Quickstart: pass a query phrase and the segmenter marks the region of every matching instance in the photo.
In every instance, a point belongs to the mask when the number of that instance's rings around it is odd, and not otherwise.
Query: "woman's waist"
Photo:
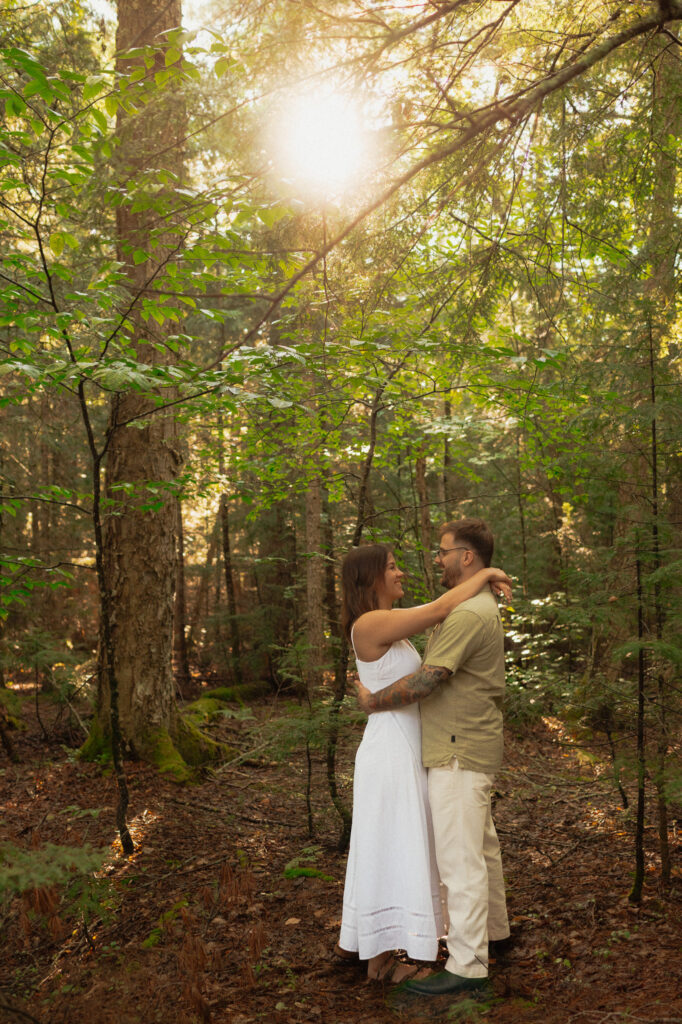
[[[371,733],[397,729],[410,732],[420,736],[421,732],[421,721],[419,707],[417,703],[400,708],[375,712],[369,715],[365,731]]]

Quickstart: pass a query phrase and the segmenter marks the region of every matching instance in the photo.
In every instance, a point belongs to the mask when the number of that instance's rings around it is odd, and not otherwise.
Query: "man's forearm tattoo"
[[[429,695],[438,685],[446,680],[450,674],[449,669],[442,667],[434,667],[425,665],[417,672],[398,680],[389,686],[371,695],[371,710],[383,710],[405,706],[418,701]]]

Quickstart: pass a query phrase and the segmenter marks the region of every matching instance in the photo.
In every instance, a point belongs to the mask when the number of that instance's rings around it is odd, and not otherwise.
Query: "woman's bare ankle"
[[[367,967],[367,974],[369,979],[374,980],[380,979],[384,970],[392,959],[393,955],[392,951],[385,951],[369,959]]]

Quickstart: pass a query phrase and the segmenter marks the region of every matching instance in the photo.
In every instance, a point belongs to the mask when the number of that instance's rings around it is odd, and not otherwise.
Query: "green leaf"
[[[109,123],[101,112],[102,111],[92,110],[92,119],[99,129],[102,135],[109,131]],[[104,106],[106,106],[106,100],[104,100]]]
[[[65,243],[63,232],[57,231],[51,234],[49,238],[49,247],[57,258],[62,254]]]
[[[152,306],[147,308],[147,310],[151,315],[156,322],[160,325],[164,324],[168,318],[162,308],[157,306]]]
[[[26,105],[22,98],[14,94],[10,94],[5,101],[5,109],[7,115],[17,117],[22,116],[26,111]]]
[[[169,41],[176,47],[180,47],[188,44],[194,41],[197,36],[197,30],[177,28],[169,31],[168,36]]]
[[[161,88],[173,77],[174,73],[172,70],[165,70],[157,72],[154,76],[154,80],[156,85]]]
[[[221,78],[230,70],[234,63],[233,59],[226,57],[221,57],[216,62],[214,66],[214,71],[217,77]]]
[[[107,79],[101,75],[92,75],[86,79],[83,90],[83,102],[88,103],[99,95],[108,83]]]
[[[115,94],[110,94],[105,97],[104,103],[106,111],[111,117],[115,116],[120,104],[120,97]]]

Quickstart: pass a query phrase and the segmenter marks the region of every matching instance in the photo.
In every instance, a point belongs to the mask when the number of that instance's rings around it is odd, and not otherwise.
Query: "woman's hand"
[[[370,691],[356,678],[353,681],[356,691],[357,700],[360,707],[365,713],[370,714],[372,710],[370,706],[370,699],[372,695]]]
[[[503,597],[508,604],[512,599],[511,580],[507,574],[502,570],[496,567],[492,567],[484,571],[488,574],[488,581],[491,589],[494,595]]]
[[[504,598],[506,604],[510,604],[512,601],[512,591],[509,585],[502,583],[491,583],[490,586],[492,591],[495,596]]]

